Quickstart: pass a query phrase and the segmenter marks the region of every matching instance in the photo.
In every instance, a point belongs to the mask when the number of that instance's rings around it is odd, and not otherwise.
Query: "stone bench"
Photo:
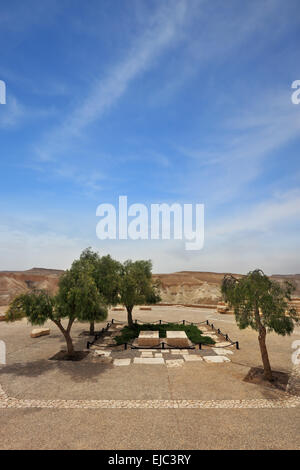
[[[155,346],[159,345],[160,342],[159,333],[158,331],[140,331],[140,333],[138,339],[138,345],[141,346]]]
[[[185,347],[189,346],[189,341],[185,331],[167,331],[166,334],[166,341],[168,345],[168,346],[179,347]]]
[[[32,337],[30,338],[36,338],[42,336],[49,335],[50,333],[50,329],[48,328],[35,328],[37,329],[33,329],[30,336]]]

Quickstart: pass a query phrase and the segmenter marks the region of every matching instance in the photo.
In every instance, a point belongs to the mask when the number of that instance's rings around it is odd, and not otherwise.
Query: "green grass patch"
[[[212,338],[202,335],[202,331],[198,329],[196,325],[187,325],[172,323],[165,324],[134,324],[132,328],[126,326],[120,331],[120,335],[114,338],[117,344],[129,343],[139,336],[140,331],[159,331],[159,338],[166,338],[166,331],[184,331],[191,342],[196,344],[200,343],[205,344],[215,344],[215,342]]]

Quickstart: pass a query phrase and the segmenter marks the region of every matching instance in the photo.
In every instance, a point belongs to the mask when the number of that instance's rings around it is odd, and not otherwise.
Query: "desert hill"
[[[21,293],[36,289],[45,289],[52,293],[54,293],[57,287],[59,277],[63,271],[57,270],[38,268],[33,268],[26,271],[0,271],[0,306],[8,305],[15,296]]]
[[[159,279],[161,283],[161,295],[163,303],[178,304],[191,304],[196,305],[201,304],[206,305],[217,304],[221,297],[220,286],[225,273],[200,272],[182,271],[174,273],[153,275],[155,279]]]
[[[161,291],[162,303],[171,304],[200,305],[216,305],[221,299],[220,286],[225,273],[184,271],[167,274],[153,274],[154,279],[159,279],[161,283]],[[24,271],[0,271],[0,306],[8,305],[17,294],[35,289],[44,289],[54,293],[57,288],[59,276],[64,272],[61,270],[38,268],[34,268]],[[290,275],[279,275],[277,274],[270,277],[280,282],[284,282],[284,280],[291,280],[296,286],[295,297],[300,297],[300,274]],[[235,274],[237,277],[242,275]]]

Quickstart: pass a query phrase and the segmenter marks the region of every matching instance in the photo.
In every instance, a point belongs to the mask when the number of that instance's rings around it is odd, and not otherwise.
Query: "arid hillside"
[[[163,303],[194,305],[216,305],[221,299],[220,287],[225,273],[181,271],[176,273],[155,275],[154,277],[160,279],[161,285],[161,295]],[[292,281],[296,288],[294,296],[296,297],[300,297],[300,274],[294,275],[272,275],[271,278],[281,283],[287,280]],[[233,274],[237,277],[240,277],[240,274]]]
[[[8,305],[10,302],[17,294],[29,291],[33,289],[45,289],[52,293],[56,291],[59,277],[63,271],[57,270],[37,268],[35,268],[25,271],[4,271],[0,272],[0,306]]]
[[[221,298],[220,287],[224,274],[222,273],[198,272],[183,271],[175,273],[154,275],[154,279],[159,279],[161,283],[161,294],[162,302],[172,304],[202,305],[216,305]]]
[[[155,274],[153,279],[159,279],[161,283],[161,293],[162,303],[171,304],[200,305],[216,305],[221,299],[220,286],[225,273],[183,271],[169,274]],[[35,289],[45,289],[52,293],[57,289],[58,280],[63,271],[57,270],[38,268],[34,268],[26,271],[4,271],[0,272],[0,306],[8,305],[17,294]],[[300,274],[294,275],[273,275],[272,278],[280,282],[287,280],[293,281],[297,289],[295,293],[295,297],[300,297]]]

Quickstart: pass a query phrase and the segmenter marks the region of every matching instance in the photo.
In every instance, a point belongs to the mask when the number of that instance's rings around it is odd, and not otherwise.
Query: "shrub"
[[[202,331],[198,329],[195,325],[187,325],[172,323],[167,323],[163,324],[133,324],[133,327],[126,326],[120,331],[120,335],[115,337],[116,344],[128,343],[132,341],[139,336],[140,331],[159,331],[159,338],[166,338],[166,331],[185,331],[188,337],[191,342],[196,344],[200,343],[205,344],[215,344],[215,341],[211,337],[202,336]]]

